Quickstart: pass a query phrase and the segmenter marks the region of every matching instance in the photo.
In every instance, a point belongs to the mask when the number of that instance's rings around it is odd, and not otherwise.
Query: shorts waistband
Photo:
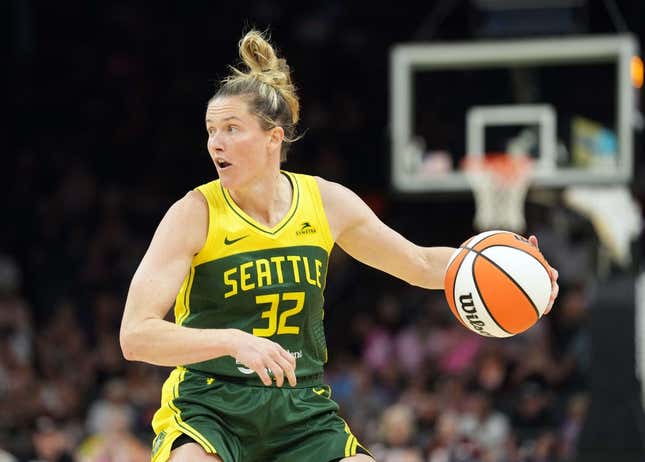
[[[214,374],[202,371],[187,368],[188,371],[217,381],[242,385],[250,386],[267,387],[256,375],[252,377],[243,377]],[[319,372],[318,374],[296,377],[297,383],[295,387],[290,386],[286,377],[282,388],[304,388],[323,384],[324,374]],[[275,378],[273,378],[274,385],[275,387]]]

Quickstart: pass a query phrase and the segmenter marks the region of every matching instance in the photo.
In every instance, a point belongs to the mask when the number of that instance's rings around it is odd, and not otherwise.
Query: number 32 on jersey
[[[285,292],[281,294],[277,293],[256,296],[255,299],[257,305],[268,305],[268,309],[261,313],[261,318],[269,320],[267,327],[253,328],[253,335],[261,337],[270,337],[276,334],[281,335],[289,334],[296,335],[300,333],[300,327],[296,325],[288,325],[287,323],[289,318],[301,312],[305,303],[305,292]]]

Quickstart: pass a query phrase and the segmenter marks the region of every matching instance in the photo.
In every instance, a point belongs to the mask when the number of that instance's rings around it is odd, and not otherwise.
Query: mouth
[[[221,169],[225,169],[231,166],[232,164],[228,162],[223,159],[216,159],[215,162],[217,167]]]

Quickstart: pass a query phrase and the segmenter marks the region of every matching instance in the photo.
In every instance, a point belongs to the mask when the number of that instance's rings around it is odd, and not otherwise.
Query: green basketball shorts
[[[357,440],[344,420],[337,414],[338,406],[331,398],[330,386],[319,384],[300,388],[252,386],[223,380],[183,368],[177,367],[163,385],[161,407],[154,416],[152,426],[157,436],[153,441],[152,462],[164,462],[168,460],[174,440],[183,434],[200,444],[207,453],[216,454],[225,462],[329,462],[360,453],[370,454]]]

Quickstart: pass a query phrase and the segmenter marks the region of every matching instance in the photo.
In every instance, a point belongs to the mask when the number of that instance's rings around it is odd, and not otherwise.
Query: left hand
[[[557,282],[558,276],[558,271],[549,265],[551,280],[551,285],[552,287],[549,302],[545,310],[544,315],[548,314],[551,310],[553,306],[555,300],[558,295],[559,291],[559,286]],[[537,237],[533,235],[529,236],[529,243],[536,247],[539,251],[538,241]]]

